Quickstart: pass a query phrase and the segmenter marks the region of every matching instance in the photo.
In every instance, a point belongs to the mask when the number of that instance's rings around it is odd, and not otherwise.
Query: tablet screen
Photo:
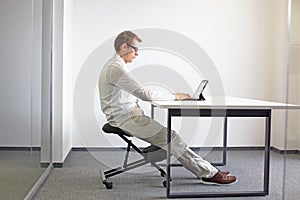
[[[208,83],[208,80],[202,80],[197,89],[193,95],[192,98],[194,99],[198,99],[200,94],[204,91],[205,88]]]

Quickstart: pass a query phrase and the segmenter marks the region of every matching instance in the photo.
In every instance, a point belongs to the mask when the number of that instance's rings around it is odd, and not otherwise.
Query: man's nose
[[[135,56],[138,56],[138,52],[136,50],[135,52]]]

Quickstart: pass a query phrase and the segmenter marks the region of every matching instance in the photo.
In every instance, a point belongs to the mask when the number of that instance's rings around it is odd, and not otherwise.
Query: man
[[[132,135],[159,147],[165,149],[167,148],[167,128],[163,126],[156,121],[145,115],[143,111],[138,104],[138,99],[149,101],[156,100],[180,100],[192,97],[189,94],[179,93],[168,94],[144,88],[137,83],[130,75],[127,68],[127,63],[131,63],[138,55],[138,49],[137,44],[142,41],[137,35],[130,31],[124,31],[117,36],[114,45],[116,53],[111,60],[110,59],[101,73],[99,81],[99,89],[101,105],[102,110],[110,124],[123,130]],[[172,131],[171,138],[172,143],[171,148],[171,152],[183,166],[197,176],[205,184],[227,185],[237,182],[236,176],[231,176],[228,171],[223,172],[213,166],[207,161],[191,150],[175,131]]]

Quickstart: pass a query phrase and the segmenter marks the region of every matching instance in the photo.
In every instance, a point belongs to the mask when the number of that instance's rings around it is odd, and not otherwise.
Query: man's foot
[[[215,167],[218,171],[219,172],[222,174],[227,175],[225,176],[230,176],[231,174],[228,170],[224,171],[221,171],[219,168]]]
[[[217,167],[213,165],[213,167],[215,167],[218,171],[219,172],[225,175],[230,176],[231,174],[228,170],[224,171],[222,171]]]
[[[229,185],[233,184],[237,182],[237,180],[235,176],[229,176],[224,174],[220,172],[218,172],[211,178],[207,178],[203,177],[202,179],[202,183],[204,184],[215,185]]]

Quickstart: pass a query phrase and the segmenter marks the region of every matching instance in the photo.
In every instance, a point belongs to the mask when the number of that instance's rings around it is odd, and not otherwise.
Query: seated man
[[[133,62],[138,55],[137,43],[142,41],[137,35],[130,31],[124,31],[117,36],[114,45],[116,53],[107,63],[101,73],[99,80],[99,91],[101,104],[101,108],[107,119],[110,124],[123,130],[132,135],[159,147],[165,149],[167,148],[167,128],[144,114],[143,110],[138,106],[138,99],[149,101],[156,100],[179,100],[192,97],[189,94],[181,93],[168,94],[144,88],[137,83],[128,73],[127,64]],[[216,168],[197,154],[191,150],[175,131],[172,131],[171,138],[172,143],[171,148],[171,152],[183,166],[199,178],[205,184],[212,184],[223,185],[235,183],[237,180],[235,176],[231,176],[228,171],[223,172]]]

